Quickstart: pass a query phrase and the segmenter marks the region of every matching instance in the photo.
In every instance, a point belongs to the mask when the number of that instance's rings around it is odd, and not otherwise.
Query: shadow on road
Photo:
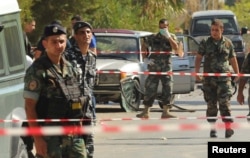
[[[118,106],[116,107],[97,107],[96,110],[97,113],[114,113],[112,112],[117,113],[122,112],[120,113],[125,112]]]

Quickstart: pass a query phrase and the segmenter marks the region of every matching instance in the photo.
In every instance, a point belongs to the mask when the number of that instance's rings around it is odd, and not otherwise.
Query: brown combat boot
[[[145,107],[141,113],[136,115],[136,117],[141,118],[149,118],[150,107],[145,105]]]
[[[170,108],[172,108],[168,105],[163,105],[163,111],[161,117],[162,119],[167,118],[177,118],[177,116],[175,116],[170,113]]]

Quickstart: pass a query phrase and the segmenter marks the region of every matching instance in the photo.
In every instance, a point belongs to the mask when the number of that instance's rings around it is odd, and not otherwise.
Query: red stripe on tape
[[[163,129],[161,126],[157,125],[142,125],[144,126],[139,126],[139,131],[148,132],[158,131],[162,131]]]
[[[43,135],[43,132],[41,127],[37,127],[29,128],[31,127],[27,128],[26,129],[26,134],[29,135]]]
[[[103,126],[103,132],[112,133],[117,133],[122,131],[120,127],[116,126],[105,126],[107,125]]]
[[[24,128],[0,128],[0,136],[9,135],[13,136],[28,135],[57,135],[78,134],[84,134],[93,132],[98,133],[122,133],[127,132],[125,133],[138,132],[150,132],[171,131],[187,131],[196,130],[194,131],[201,130],[210,130],[210,127],[211,128],[209,123],[205,124],[196,124],[190,123],[192,124],[177,124],[155,125],[120,125],[115,126],[113,125],[111,126],[107,125],[90,127],[92,126],[77,127],[75,126],[52,127],[46,127]],[[236,129],[248,129],[250,128],[249,124],[247,122],[243,123],[233,123],[231,124],[231,128]],[[218,129],[222,129],[229,128],[229,126],[228,126],[223,123],[216,123],[215,126]]]

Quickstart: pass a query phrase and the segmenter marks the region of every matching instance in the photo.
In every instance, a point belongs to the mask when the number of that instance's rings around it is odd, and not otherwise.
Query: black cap
[[[66,30],[60,25],[56,24],[52,24],[48,25],[45,27],[43,36],[46,37],[56,35],[66,34]]]
[[[73,28],[76,33],[77,31],[77,30],[81,28],[86,27],[90,28],[92,31],[92,27],[88,22],[78,21],[74,24]]]

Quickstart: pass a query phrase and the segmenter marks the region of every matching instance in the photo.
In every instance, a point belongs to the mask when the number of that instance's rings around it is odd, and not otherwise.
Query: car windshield
[[[136,38],[130,37],[112,36],[100,36],[96,35],[97,46],[98,56],[96,57],[101,58],[112,58],[130,60],[139,60],[139,53],[138,41]]]
[[[198,19],[196,20],[192,31],[194,36],[201,35],[208,35],[210,34],[210,30],[211,24],[213,19],[211,18],[206,18],[202,19]],[[231,17],[226,17],[222,18],[216,18],[219,19],[223,22],[224,26],[224,30],[223,34],[237,34],[239,33],[236,25],[233,18]]]

